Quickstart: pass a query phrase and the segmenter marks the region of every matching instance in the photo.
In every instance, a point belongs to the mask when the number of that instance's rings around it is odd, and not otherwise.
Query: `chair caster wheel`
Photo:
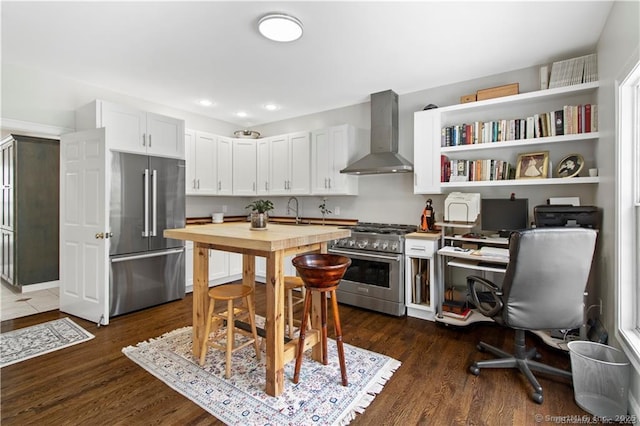
[[[471,365],[469,368],[470,373],[471,373],[476,376],[479,376],[480,372],[480,369],[475,365]]]
[[[543,395],[539,393],[535,392],[532,394],[532,398],[536,403],[541,404],[543,403]]]

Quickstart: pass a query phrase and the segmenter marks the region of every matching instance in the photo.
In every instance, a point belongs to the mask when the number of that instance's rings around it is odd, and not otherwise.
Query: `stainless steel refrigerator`
[[[184,241],[164,238],[163,231],[168,228],[181,228],[185,226],[185,162],[182,160],[116,152],[111,152],[110,219],[110,272],[109,276],[110,292],[110,316],[119,315],[185,297],[185,262]]]

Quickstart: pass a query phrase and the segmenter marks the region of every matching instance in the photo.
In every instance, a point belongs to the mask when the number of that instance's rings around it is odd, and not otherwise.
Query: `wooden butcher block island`
[[[163,231],[165,237],[194,242],[193,271],[193,355],[199,358],[201,346],[205,340],[204,332],[208,303],[207,291],[208,287],[209,249],[240,253],[243,254],[243,285],[255,286],[255,256],[266,257],[266,291],[267,303],[265,327],[266,331],[266,393],[275,397],[284,391],[284,365],[295,357],[297,340],[293,340],[285,344],[284,333],[284,272],[283,261],[286,256],[312,252],[327,253],[327,241],[349,237],[350,230],[332,226],[310,225],[286,225],[269,223],[266,230],[250,230],[250,222],[230,222],[220,224],[204,225]],[[322,360],[322,346],[317,344],[320,340],[320,317],[319,301],[314,296],[312,318],[313,331],[308,331],[304,346],[313,347],[313,359]]]

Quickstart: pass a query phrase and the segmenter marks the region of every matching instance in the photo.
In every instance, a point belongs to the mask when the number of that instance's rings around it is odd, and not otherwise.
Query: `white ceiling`
[[[545,63],[593,51],[611,7],[612,1],[463,2],[451,1],[376,2],[271,2],[267,1],[135,2],[3,2],[1,6],[2,20],[2,62],[33,68],[39,68],[139,98],[248,127],[368,101],[370,93],[390,89],[402,94]],[[277,43],[262,38],[256,30],[257,19],[274,10],[294,15],[304,23],[304,35],[294,43]],[[282,106],[272,113],[262,107],[271,101]],[[197,103],[204,97],[216,103],[206,109]],[[247,111],[248,118],[237,118],[235,112]]]

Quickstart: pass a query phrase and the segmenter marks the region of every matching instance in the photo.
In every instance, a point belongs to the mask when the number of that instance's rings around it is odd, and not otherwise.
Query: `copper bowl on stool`
[[[351,263],[351,259],[344,256],[329,254],[303,254],[292,259],[292,262],[305,284],[310,287],[321,288],[333,287],[339,284],[347,269]]]

